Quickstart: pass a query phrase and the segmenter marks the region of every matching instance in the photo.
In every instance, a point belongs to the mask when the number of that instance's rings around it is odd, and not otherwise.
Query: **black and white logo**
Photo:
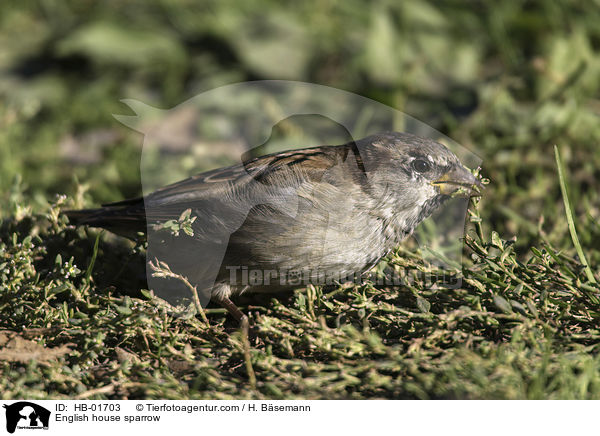
[[[16,429],[24,429],[28,430],[43,429],[48,429],[51,412],[45,408],[34,403],[25,401],[21,401],[8,405],[4,405],[6,417],[6,429],[10,434],[14,433]]]

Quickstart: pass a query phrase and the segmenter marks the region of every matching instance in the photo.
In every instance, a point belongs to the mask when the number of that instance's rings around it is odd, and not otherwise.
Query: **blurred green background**
[[[506,238],[518,233],[521,247],[537,234],[537,222],[543,214],[545,230],[561,239],[567,228],[562,214],[552,149],[554,143],[563,148],[576,213],[580,220],[595,222],[598,218],[600,75],[600,8],[598,2],[558,1],[460,2],[409,1],[397,2],[326,1],[303,4],[265,0],[236,1],[48,1],[6,1],[0,7],[0,194],[6,198],[19,175],[34,207],[58,194],[75,194],[78,181],[89,185],[89,204],[135,195],[140,192],[139,164],[142,136],[119,124],[110,114],[130,114],[119,99],[134,98],[167,109],[198,93],[223,84],[260,79],[292,79],[328,85],[364,95],[403,111],[443,132],[483,157],[483,173],[492,179],[483,208],[485,222]],[[584,247],[600,246],[598,225],[587,226],[582,236]]]

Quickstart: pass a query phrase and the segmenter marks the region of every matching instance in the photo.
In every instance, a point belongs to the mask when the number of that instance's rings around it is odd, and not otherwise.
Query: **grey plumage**
[[[245,291],[261,291],[293,287],[298,274],[310,282],[317,282],[325,276],[338,277],[363,272],[395,247],[454,192],[462,186],[469,190],[477,181],[450,150],[435,141],[403,133],[392,132],[367,137],[358,141],[338,146],[326,146],[278,153],[261,157],[230,167],[207,172],[161,189],[145,197],[108,205],[100,209],[66,212],[74,223],[102,227],[126,236],[149,229],[149,246],[154,250],[152,255],[167,261],[173,270],[185,275],[209,297],[222,302],[230,296]],[[194,235],[176,238],[153,232],[155,225],[179,217],[185,209],[192,209]],[[249,270],[270,271],[274,286],[248,286],[239,273],[242,267]]]

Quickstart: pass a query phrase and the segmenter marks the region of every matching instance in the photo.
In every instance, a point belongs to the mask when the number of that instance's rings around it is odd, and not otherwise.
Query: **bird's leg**
[[[222,306],[238,321],[243,328],[248,328],[248,318],[231,300],[227,297],[213,297],[214,301]]]

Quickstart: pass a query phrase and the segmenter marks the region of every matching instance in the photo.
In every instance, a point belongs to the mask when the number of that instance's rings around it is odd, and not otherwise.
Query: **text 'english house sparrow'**
[[[127,237],[134,237],[139,231],[148,233],[148,258],[164,261],[173,272],[185,276],[205,297],[222,304],[238,321],[245,317],[229,298],[244,292],[270,291],[323,283],[323,278],[339,283],[345,278],[367,271],[393,249],[453,194],[470,195],[480,183],[449,149],[436,141],[404,133],[390,132],[374,135],[342,145],[316,147],[276,153],[260,157],[232,166],[206,172],[160,189],[144,197],[106,205],[100,208],[65,212],[73,224],[100,227]],[[179,219],[187,210],[192,231],[176,236],[160,230],[163,223]]]

